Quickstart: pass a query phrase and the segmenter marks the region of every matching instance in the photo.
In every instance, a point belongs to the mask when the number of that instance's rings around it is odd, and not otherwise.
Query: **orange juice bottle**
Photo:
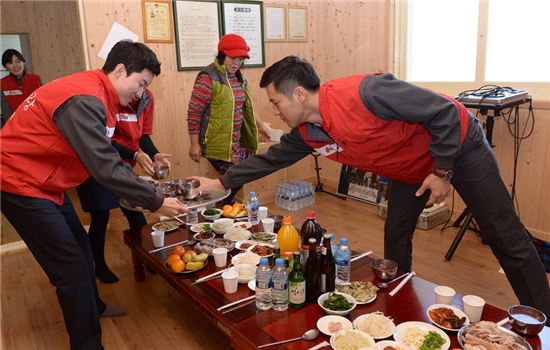
[[[280,247],[281,254],[290,252],[291,253],[295,251],[299,250],[300,236],[296,228],[292,224],[292,216],[285,216],[283,226],[279,230],[277,236],[277,240]]]

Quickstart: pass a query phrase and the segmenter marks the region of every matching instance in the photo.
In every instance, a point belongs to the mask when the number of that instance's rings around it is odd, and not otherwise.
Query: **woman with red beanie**
[[[241,36],[234,34],[227,34],[222,37],[218,44],[218,53],[213,63],[204,68],[198,75],[195,81],[188,107],[187,118],[190,141],[189,155],[192,160],[199,162],[202,155],[207,159],[221,176],[233,165],[241,162],[257,151],[260,134],[262,140],[269,140],[269,127],[255,115],[252,105],[252,101],[246,80],[242,74],[240,69],[246,59],[250,58],[249,53],[250,48]],[[231,189],[231,193],[226,202],[231,202],[236,193],[240,190],[242,186]]]

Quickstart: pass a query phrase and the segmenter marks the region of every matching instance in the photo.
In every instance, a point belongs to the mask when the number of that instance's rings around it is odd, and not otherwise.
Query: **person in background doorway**
[[[138,164],[146,175],[153,176],[153,161],[160,164],[171,166],[168,159],[171,155],[160,153],[156,148],[151,138],[153,126],[154,99],[153,94],[149,89],[145,89],[141,97],[136,97],[128,106],[122,107],[120,112],[116,116],[116,125],[111,141],[112,145],[116,148],[122,159],[131,166]],[[99,184],[94,178],[90,178],[76,189],[78,193],[83,210],[90,213],[91,221],[88,233],[94,259],[96,276],[102,283],[113,283],[119,280],[107,265],[104,252],[106,231],[111,209],[119,207],[119,197]],[[126,217],[130,228],[140,227],[147,224],[145,217],[141,212],[132,211],[121,207],[121,210]]]
[[[372,73],[335,79],[322,85],[312,65],[295,56],[288,56],[268,68],[263,74],[260,83],[274,106],[275,114],[293,130],[282,137],[280,144],[271,146],[266,153],[253,156],[243,163],[234,166],[219,179],[215,180],[197,177],[201,183],[199,190],[217,190],[239,186],[262,177],[293,164],[315,151],[334,161],[389,178],[388,205],[384,239],[384,257],[397,261],[400,270],[412,271],[412,240],[418,218],[425,206],[444,201],[453,185],[479,224],[482,237],[488,242],[521,304],[534,307],[545,313],[550,324],[550,290],[543,266],[529,235],[516,214],[513,202],[501,178],[494,153],[484,136],[480,123],[462,104],[450,97],[438,94],[397,79],[391,74]]]
[[[120,157],[110,140],[115,118],[121,106],[127,106],[146,89],[160,72],[160,64],[155,54],[145,44],[122,41],[113,46],[102,69],[82,72],[58,79],[39,88],[21,104],[0,132],[1,150],[1,211],[15,228],[55,287],[69,337],[71,349],[102,349],[99,317],[123,316],[127,311],[120,306],[106,305],[98,295],[89,240],[69,198],[65,192],[78,186],[91,176],[108,190],[138,206],[170,217],[186,211],[186,207],[175,198],[164,198],[148,183],[140,179]]]
[[[10,107],[12,112],[16,110],[19,105],[34,91],[42,85],[41,79],[39,75],[27,72],[25,65],[25,59],[21,53],[14,49],[7,49],[2,55],[2,65],[10,74],[0,80],[0,88],[5,97]],[[6,121],[10,116],[11,114],[7,116]]]
[[[189,157],[198,163],[203,155],[221,176],[233,165],[239,164],[257,151],[259,139],[269,141],[269,127],[255,115],[247,82],[242,73],[241,68],[245,60],[250,58],[249,53],[250,48],[241,36],[234,34],[227,34],[222,37],[218,44],[218,53],[213,63],[205,68],[197,75],[188,106],[187,119],[190,142]],[[242,186],[231,187],[231,193],[225,201],[229,203]]]

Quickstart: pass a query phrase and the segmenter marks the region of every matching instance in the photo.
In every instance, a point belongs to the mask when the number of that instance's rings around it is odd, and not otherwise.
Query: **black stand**
[[[344,200],[347,198],[345,196],[334,193],[329,192],[325,190],[324,191],[323,185],[321,181],[320,174],[320,170],[323,169],[319,167],[318,156],[319,158],[320,154],[316,152],[314,152],[310,154],[314,157],[315,163],[315,167],[317,180],[317,184],[315,188],[315,192],[320,192],[328,194]]]
[[[531,97],[527,97],[527,98],[517,101],[501,105],[498,104],[494,105],[480,105],[476,103],[475,104],[463,103],[467,108],[477,108],[481,114],[487,116],[485,127],[486,129],[486,138],[490,146],[494,148],[492,141],[494,122],[494,117],[499,116],[501,111],[508,108],[514,108],[518,109],[521,104],[531,102]],[[469,229],[473,230],[474,232],[479,233],[475,220],[468,208],[465,208],[458,218],[453,224],[454,228],[461,226],[455,237],[445,256],[445,260],[451,260],[454,253],[465,233]],[[494,115],[489,117],[488,113],[489,110],[494,111]],[[471,223],[475,225],[475,227],[470,227]]]

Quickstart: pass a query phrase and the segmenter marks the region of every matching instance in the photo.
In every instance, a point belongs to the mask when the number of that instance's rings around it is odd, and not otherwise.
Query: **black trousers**
[[[512,200],[501,178],[494,153],[484,136],[478,121],[473,119],[460,154],[455,160],[453,177],[451,183],[464,201],[479,225],[482,237],[486,240],[505,273],[513,289],[521,304],[534,307],[544,312],[550,320],[550,290],[543,265],[529,235],[517,216]],[[401,270],[410,271],[412,266],[412,240],[417,220],[430,196],[427,192],[421,198],[417,198],[414,193],[421,186],[392,182],[388,191],[388,213],[385,225],[384,252],[386,258],[397,261]]]
[[[99,316],[107,307],[99,297],[94,272],[92,256],[87,234],[79,220],[70,199],[67,194],[61,207],[49,200],[16,195],[1,191],[1,208],[3,213],[20,235],[56,289],[56,293],[63,313],[66,328],[70,338],[70,349],[102,349]]]

